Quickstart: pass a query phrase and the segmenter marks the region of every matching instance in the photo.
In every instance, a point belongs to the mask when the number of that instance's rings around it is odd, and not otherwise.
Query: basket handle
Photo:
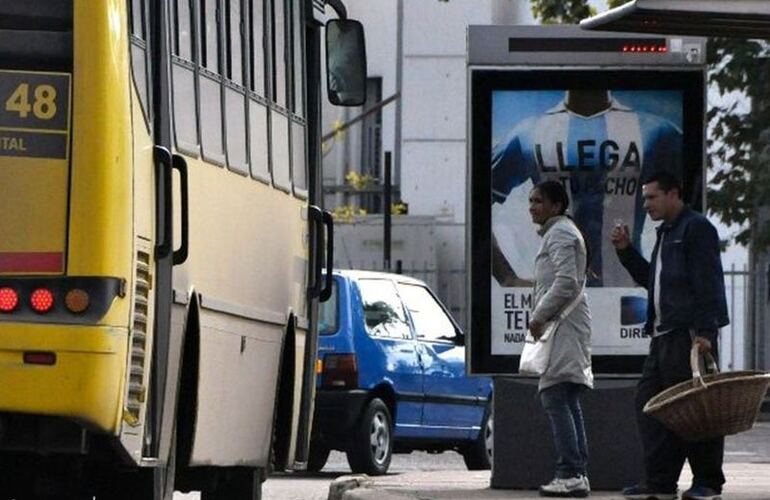
[[[704,387],[707,385],[703,380],[700,369],[699,362],[699,352],[698,345],[694,343],[692,346],[690,356],[690,363],[693,376],[693,383],[697,382]],[[706,372],[718,373],[718,368],[715,360],[712,354],[709,352],[704,355],[706,362]]]

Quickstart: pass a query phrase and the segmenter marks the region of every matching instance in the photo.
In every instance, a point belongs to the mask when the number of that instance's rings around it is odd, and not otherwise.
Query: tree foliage
[[[594,13],[585,0],[531,0],[532,12],[535,17],[545,24],[575,24],[584,18],[588,17]]]
[[[714,38],[707,44],[708,80],[712,90],[719,94],[720,99],[710,99],[707,107],[708,133],[707,140],[707,165],[713,175],[708,187],[709,210],[727,224],[736,224],[742,228],[735,237],[736,242],[746,245],[750,241],[755,248],[767,248],[770,244],[770,224],[758,225],[758,207],[770,204],[770,130],[766,130],[770,119],[770,91],[762,76],[770,71],[770,63],[765,62],[768,55],[768,46],[764,41]],[[591,14],[587,0],[530,0],[533,14],[544,24],[559,23],[576,23]],[[612,8],[622,5],[629,0],[608,0],[608,6]],[[746,102],[746,95],[753,103],[750,113],[740,108]],[[722,99],[727,94],[734,98]]]
[[[736,236],[736,242],[743,244],[751,243],[758,249],[767,247],[770,242],[770,232],[767,227],[758,227],[758,206],[770,204],[770,173],[766,167],[770,162],[770,139],[766,124],[770,122],[770,102],[766,83],[759,76],[766,73],[770,66],[766,61],[768,54],[766,43],[754,40],[713,39],[708,43],[709,84],[722,95],[736,92],[750,98],[752,103],[750,112],[738,108],[746,102],[745,98],[727,100],[723,103],[712,99],[708,104],[707,118],[710,126],[707,138],[707,164],[714,174],[708,189],[709,209],[725,223],[739,225],[744,228]]]

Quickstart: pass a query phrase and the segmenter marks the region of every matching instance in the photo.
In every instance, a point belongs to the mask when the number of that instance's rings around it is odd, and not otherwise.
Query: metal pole
[[[731,263],[730,281],[731,293],[731,314],[734,320],[730,322],[731,326],[730,328],[731,336],[730,363],[728,368],[731,370],[735,370],[735,348],[736,344],[735,335],[735,305],[736,301],[735,294],[735,281],[736,270],[735,263]]]
[[[751,345],[749,338],[754,328],[752,308],[753,308],[752,295],[751,269],[748,264],[744,264],[743,267],[744,274],[743,289],[743,296],[744,308],[743,323],[742,350],[741,348],[742,357],[741,370],[745,370],[747,365],[746,359],[747,345]]]
[[[395,76],[396,82],[396,94],[402,94],[403,68],[403,32],[404,4],[403,0],[397,0],[397,13],[396,20],[397,24],[396,43],[396,72]],[[401,153],[402,131],[402,99],[396,100],[395,117],[394,143],[395,153],[395,176],[396,184],[400,186],[401,180]]]
[[[391,151],[386,151],[384,158],[383,202],[383,267],[385,271],[390,271],[391,253],[391,179],[392,172],[391,157]]]

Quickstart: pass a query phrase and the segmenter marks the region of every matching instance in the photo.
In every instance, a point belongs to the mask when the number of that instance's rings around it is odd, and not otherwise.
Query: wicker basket
[[[668,428],[686,441],[703,441],[748,430],[754,425],[761,404],[770,384],[770,374],[759,371],[743,371],[719,373],[713,358],[710,354],[706,356],[711,373],[701,377],[699,366],[697,346],[693,346],[691,354],[691,366],[693,373],[693,380],[680,383],[660,393],[649,400],[645,406],[643,411],[659,420]]]

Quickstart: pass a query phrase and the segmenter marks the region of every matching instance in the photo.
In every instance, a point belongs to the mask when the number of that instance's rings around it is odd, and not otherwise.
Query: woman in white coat
[[[540,488],[541,496],[584,497],[591,491],[587,476],[587,443],[580,401],[581,392],[594,386],[591,365],[591,317],[584,289],[588,262],[587,247],[583,233],[566,213],[569,203],[567,192],[560,182],[546,181],[536,186],[529,195],[529,209],[533,222],[541,226],[538,232],[543,238],[535,263],[534,307],[529,326],[530,332],[536,338],[542,335],[548,323],[557,319],[561,312],[571,307],[571,311],[561,320],[550,341],[552,345],[548,367],[539,382],[540,401],[549,419],[557,460],[554,480]]]

